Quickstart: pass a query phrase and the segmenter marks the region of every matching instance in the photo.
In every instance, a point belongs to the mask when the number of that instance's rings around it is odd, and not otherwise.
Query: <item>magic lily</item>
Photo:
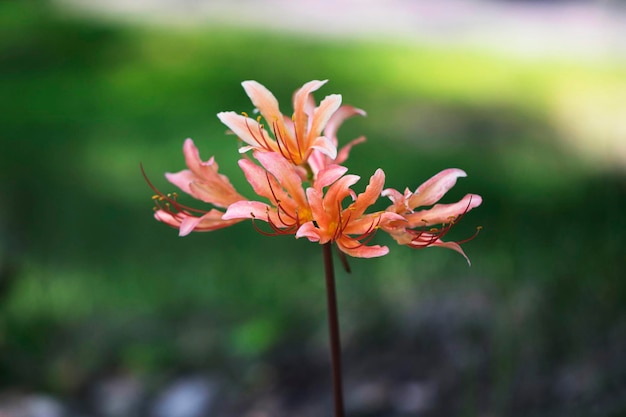
[[[419,207],[431,206],[439,201],[456,183],[457,178],[466,176],[465,172],[459,169],[447,169],[437,174],[421,185],[413,193],[407,188],[404,193],[390,188],[383,191],[382,195],[387,197],[394,203],[386,211],[399,214],[405,221],[395,221],[385,222],[381,227],[387,232],[400,244],[415,248],[423,248],[431,246],[445,247],[456,251],[463,255],[470,264],[469,260],[458,242],[449,241],[445,242],[441,240],[457,222],[469,211],[482,203],[482,198],[475,194],[468,194],[459,201],[452,204],[437,204],[428,209],[415,210]]]
[[[218,173],[218,166],[213,157],[206,161],[202,161],[197,148],[191,139],[184,141],[183,151],[188,169],[175,173],[166,173],[166,178],[183,191],[195,198],[220,208],[226,208],[238,201],[247,200],[237,192],[227,177]],[[181,204],[176,193],[164,194],[154,187],[146,178],[149,184],[156,193],[153,197],[156,206],[154,215],[156,219],[175,228],[179,228],[179,235],[184,236],[193,231],[211,231],[227,227],[242,220],[226,220],[222,218],[224,212],[214,208],[207,210],[198,209]]]
[[[209,210],[197,209],[180,203],[176,194],[163,194],[148,181],[155,193],[155,219],[179,229],[181,237],[193,231],[212,231],[249,219],[257,230],[266,235],[295,235],[323,245],[328,311],[335,417],[344,417],[341,376],[341,361],[337,307],[331,246],[335,245],[344,254],[356,257],[368,258],[386,255],[389,251],[388,247],[368,244],[379,230],[389,233],[397,243],[413,248],[436,246],[455,250],[468,259],[458,242],[443,240],[454,225],[471,210],[482,203],[482,198],[475,194],[468,194],[456,203],[442,204],[438,202],[466,173],[459,169],[447,169],[434,176],[412,192],[408,188],[402,193],[392,188],[384,189],[385,173],[379,168],[372,176],[365,190],[357,195],[352,189],[360,177],[347,173],[348,169],[341,165],[346,161],[353,146],[364,141],[364,136],[354,139],[338,151],[337,130],[346,118],[365,114],[362,110],[341,104],[341,95],[328,95],[317,107],[311,95],[327,81],[314,80],[305,84],[295,93],[293,101],[294,113],[290,118],[282,114],[276,99],[265,87],[255,81],[246,81],[241,84],[261,115],[255,119],[232,112],[218,113],[219,119],[246,144],[238,150],[241,154],[252,150],[252,158],[247,156],[239,161],[239,165],[260,201],[247,199],[236,191],[226,176],[218,173],[218,166],[213,157],[203,162],[191,138],[185,141],[183,150],[188,170],[166,174],[167,179],[187,194],[213,206]],[[381,196],[389,198],[392,203],[386,210],[367,212]],[[264,222],[268,227],[262,228],[258,222]]]
[[[382,170],[378,169],[372,177],[365,191],[358,196],[349,188],[360,179],[355,175],[345,175],[329,186],[325,194],[322,189],[325,184],[316,184],[312,187],[307,189],[307,196],[311,206],[313,220],[305,224],[298,230],[296,237],[305,237],[312,241],[322,244],[334,242],[341,251],[354,257],[370,258],[386,255],[389,251],[386,246],[366,246],[381,225],[393,221],[401,223],[405,221],[401,215],[391,212],[377,212],[369,214],[365,214],[366,209],[376,202],[382,190],[385,176]],[[350,195],[354,201],[346,208],[342,208],[343,202]]]
[[[341,106],[342,96],[337,94],[327,95],[316,108],[312,94],[328,81],[313,80],[305,84],[294,94],[293,103],[294,112],[291,117],[282,114],[277,100],[269,90],[256,81],[246,81],[242,83],[245,91],[261,115],[254,120],[245,113],[225,112],[218,113],[218,118],[237,136],[247,144],[239,149],[241,153],[251,150],[278,153],[293,165],[304,165],[316,150],[316,154],[313,168],[315,173],[329,163],[342,163],[347,158],[350,147],[363,140],[362,137],[352,142],[338,154],[336,132],[343,120],[357,114],[365,115],[362,110],[349,106]],[[261,123],[264,118],[265,124]]]

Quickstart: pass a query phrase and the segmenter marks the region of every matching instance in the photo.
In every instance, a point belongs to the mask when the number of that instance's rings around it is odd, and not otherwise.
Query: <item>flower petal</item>
[[[407,204],[410,209],[414,209],[417,207],[433,205],[443,197],[444,194],[456,184],[457,178],[468,176],[462,169],[451,168],[440,172],[419,186],[415,193],[408,199]]]
[[[271,208],[267,204],[255,201],[241,201],[234,203],[228,207],[225,214],[222,217],[223,220],[240,219],[258,219],[266,222],[268,217],[267,213]]]
[[[168,181],[173,184],[186,193],[193,196],[195,198],[205,201],[201,196],[192,195],[194,194],[190,188],[190,184],[198,177],[189,170],[183,170],[176,173],[165,173],[165,176]]]
[[[312,222],[308,222],[302,225],[301,225],[295,235],[296,238],[306,237],[309,241],[316,242],[325,243],[329,240],[325,239],[322,242],[322,236],[320,233],[320,229],[316,227]]]
[[[279,154],[271,152],[255,152],[254,156],[263,166],[267,170],[277,179],[281,186],[285,189],[298,205],[303,207],[308,205],[307,204],[302,184],[302,180],[292,164]]]
[[[221,112],[217,114],[218,118],[239,138],[254,148],[259,148],[268,151],[279,151],[276,142],[272,139],[264,128],[257,121],[231,111],[232,112]]]
[[[334,160],[337,156],[337,149],[331,140],[323,136],[319,136],[312,142],[310,147],[317,150],[331,159],[329,160]]]
[[[283,116],[279,108],[279,103],[273,94],[263,85],[253,80],[243,81],[242,84],[243,88],[253,104],[259,111],[268,124],[277,123],[279,128],[282,128],[283,120]]]
[[[335,182],[348,171],[348,168],[338,165],[329,165],[319,172],[315,180],[314,187],[319,190]]]
[[[315,137],[319,136],[334,113],[337,111],[341,104],[342,96],[338,94],[332,94],[325,97],[320,103],[319,107],[316,108],[313,113],[313,118],[309,129],[308,140],[311,141]]]
[[[317,90],[327,82],[327,80],[320,81],[318,80],[313,80],[303,85],[294,95],[294,113],[295,135],[299,141],[304,141],[306,138],[306,131],[308,128],[308,121],[309,117],[307,113],[307,102],[309,101],[309,97],[311,93]]]
[[[340,164],[347,160],[351,151],[352,147],[358,144],[365,142],[366,140],[365,135],[355,139],[351,141],[340,149],[334,161],[335,163]]]
[[[366,112],[362,110],[348,105],[344,105],[339,108],[332,116],[328,121],[324,130],[324,134],[332,140],[336,140],[336,135],[339,128],[344,121],[346,119],[356,115],[366,116]]]
[[[240,159],[238,163],[248,181],[257,195],[267,198],[274,204],[276,203],[273,193],[267,178],[267,171],[250,160],[248,159]]]
[[[444,242],[440,240],[439,240],[435,242],[430,246],[434,246],[446,248],[453,250],[463,255],[467,262],[469,266],[471,266],[471,262],[467,255],[466,255],[461,247],[458,243],[454,242]]]
[[[410,227],[422,227],[440,224],[449,223],[461,215],[477,207],[482,203],[482,199],[479,195],[473,194],[468,194],[458,202],[450,204],[438,204],[427,210],[422,210],[406,216]]]
[[[194,231],[211,231],[227,227],[242,221],[238,219],[226,220],[222,218],[223,212],[213,209],[202,216],[197,217],[184,212],[180,212],[175,215],[163,210],[157,210],[154,215],[157,220],[167,224],[175,228],[179,228],[179,236],[183,237]]]
[[[387,246],[373,245],[375,246],[367,246],[362,244],[357,240],[343,236],[337,240],[337,247],[343,252],[353,257],[366,258],[370,258],[383,256],[389,253],[389,250]]]
[[[322,209],[326,211],[328,215],[338,220],[340,214],[342,201],[349,195],[353,195],[353,191],[349,188],[353,185],[361,178],[356,175],[349,174],[342,177],[330,186],[326,192],[323,199],[323,205]],[[311,206],[313,209],[313,205],[311,202]]]
[[[352,207],[353,209],[353,216],[356,218],[360,217],[368,207],[375,203],[380,195],[384,185],[385,179],[385,174],[383,170],[379,168],[372,176],[369,183],[364,192],[358,195],[355,202]]]

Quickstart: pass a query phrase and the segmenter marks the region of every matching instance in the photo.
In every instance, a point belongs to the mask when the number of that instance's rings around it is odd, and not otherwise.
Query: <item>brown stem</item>
[[[325,272],[327,296],[328,318],[330,345],[334,406],[334,417],[344,417],[344,410],[342,386],[341,351],[340,339],[335,282],[332,254],[332,247],[330,242],[323,245],[323,249]]]

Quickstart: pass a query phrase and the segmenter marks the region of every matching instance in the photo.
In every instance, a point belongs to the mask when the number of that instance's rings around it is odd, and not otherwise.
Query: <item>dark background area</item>
[[[456,253],[436,248],[413,252],[378,234],[376,242],[390,245],[391,254],[377,260],[351,259],[352,274],[337,270],[348,410],[351,416],[626,416],[626,284],[624,270],[626,180],[623,166],[584,151],[570,132],[596,114],[619,114],[603,103],[623,103],[624,63],[581,64],[562,60],[522,61],[469,50],[359,41],[343,42],[227,28],[169,28],[119,24],[59,15],[45,3],[1,2],[0,7],[0,383],[0,413],[14,413],[32,398],[45,398],[65,415],[160,415],[159,400],[188,382],[205,401],[200,415],[322,415],[331,412],[321,246],[291,237],[264,237],[246,222],[224,230],[181,237],[152,218],[151,192],[141,176],[139,162],[162,191],[174,191],[161,174],[184,168],[181,149],[184,138],[192,136],[205,160],[212,154],[243,195],[253,196],[236,164],[238,143],[214,115],[221,110],[253,111],[239,83],[254,78],[272,90],[288,114],[292,92],[309,79],[330,79],[317,98],[333,93],[368,112],[368,117],[348,120],[339,132],[343,142],[363,134],[369,141],[355,148],[346,165],[362,177],[358,190],[378,167],[385,169],[389,188],[414,188],[440,170],[455,166],[469,172],[445,198],[450,203],[470,192],[482,195],[485,202],[455,227],[449,237],[461,241],[482,225],[481,235],[464,246],[473,266]],[[111,392],[128,394],[126,404]],[[618,115],[605,123],[624,123]],[[110,411],[115,400],[125,405]]]

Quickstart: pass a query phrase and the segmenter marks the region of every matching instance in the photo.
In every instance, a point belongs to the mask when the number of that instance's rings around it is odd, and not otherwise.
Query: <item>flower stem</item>
[[[334,417],[344,417],[344,409],[342,383],[341,349],[339,328],[336,293],[335,288],[335,280],[332,253],[332,245],[330,242],[323,245],[323,249],[325,272],[327,296],[328,318],[332,375],[334,406]]]

